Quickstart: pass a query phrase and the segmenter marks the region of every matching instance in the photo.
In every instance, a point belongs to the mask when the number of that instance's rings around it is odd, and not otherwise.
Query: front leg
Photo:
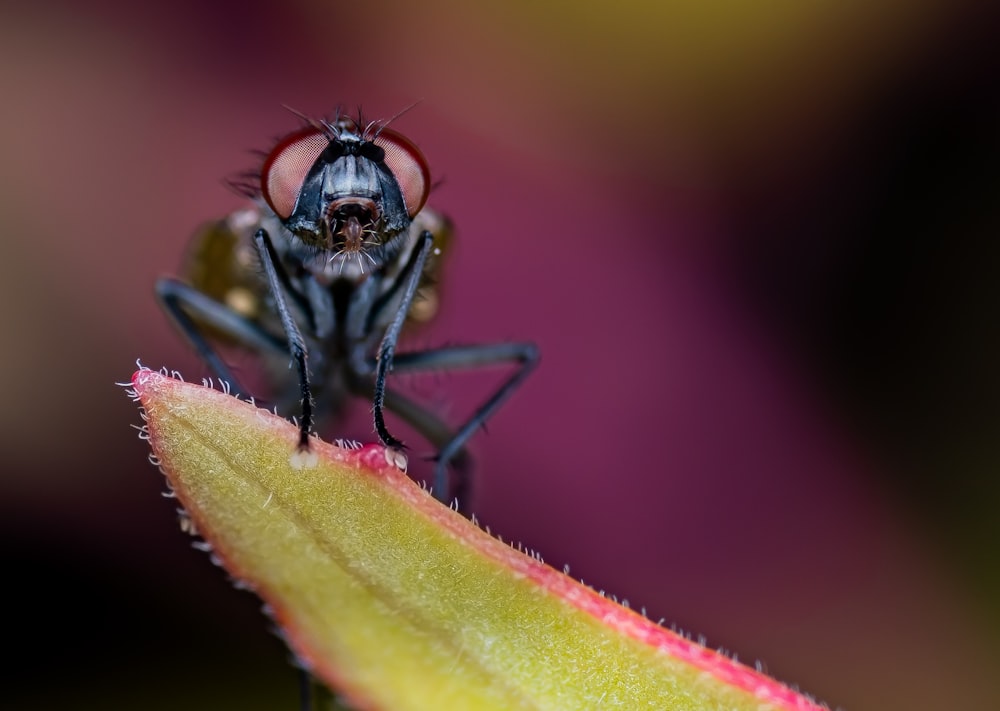
[[[404,449],[404,444],[388,432],[384,422],[385,380],[392,367],[392,362],[398,339],[424,271],[425,265],[433,244],[433,235],[428,231],[424,231],[421,235],[412,255],[400,275],[405,284],[401,300],[391,323],[383,336],[377,354],[373,410],[376,433],[384,446],[397,451]]]
[[[268,234],[263,228],[256,232],[254,239],[282,325],[288,340],[289,351],[297,369],[299,380],[302,406],[299,427],[300,434],[298,446],[300,450],[308,450],[313,424],[313,403],[307,363],[307,348],[302,334],[290,312],[285,297],[285,285],[290,289],[290,282],[287,274],[281,264]]]

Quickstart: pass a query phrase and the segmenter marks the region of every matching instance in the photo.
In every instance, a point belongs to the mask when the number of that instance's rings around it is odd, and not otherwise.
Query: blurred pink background
[[[151,287],[158,275],[176,271],[194,228],[243,204],[222,180],[256,163],[250,153],[298,124],[281,104],[320,116],[341,105],[383,118],[420,99],[394,126],[422,147],[440,184],[430,202],[453,217],[458,228],[439,319],[411,339],[414,346],[533,339],[542,347],[542,366],[472,445],[481,473],[474,510],[493,530],[541,552],[547,561],[749,661],[762,660],[771,673],[847,710],[995,708],[1000,621],[998,377],[998,102],[995,22],[970,1],[798,3],[590,2],[535,4],[249,2],[213,5],[182,2],[49,4],[0,9],[0,228],[5,236],[0,298],[8,344],[2,357],[1,501],[7,622],[4,700],[19,708],[297,708],[296,677],[254,596],[236,591],[177,528],[173,507],[132,428],[139,416],[114,382],[129,380],[136,359],[199,379],[204,371],[157,308]],[[413,385],[455,416],[486,394],[496,376],[456,374]],[[353,423],[326,435],[371,438],[363,402]]]

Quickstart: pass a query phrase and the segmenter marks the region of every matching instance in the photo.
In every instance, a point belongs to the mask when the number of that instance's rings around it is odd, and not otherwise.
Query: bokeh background
[[[114,382],[129,379],[136,359],[198,378],[205,373],[157,308],[151,288],[158,275],[177,271],[194,228],[243,204],[223,183],[297,122],[281,105],[320,115],[341,105],[383,118],[420,99],[395,125],[423,148],[440,183],[431,200],[458,224],[439,319],[410,345],[532,339],[543,349],[542,367],[474,442],[481,471],[474,508],[482,521],[591,583],[749,660],[761,659],[775,676],[847,710],[997,708],[1000,599],[998,306],[1000,294],[997,17],[974,0],[496,3],[174,2],[109,2],[0,5],[0,304],[6,337],[0,368],[0,506],[5,620],[4,705],[13,708],[297,708],[296,676],[253,595],[236,591],[179,530],[173,508],[131,427],[138,413]],[[443,375],[415,386],[456,417],[496,382],[488,375]],[[371,438],[362,402],[358,418],[327,435]]]

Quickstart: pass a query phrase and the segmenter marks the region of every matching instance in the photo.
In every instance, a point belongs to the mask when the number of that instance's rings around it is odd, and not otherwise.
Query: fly
[[[294,364],[300,409],[298,449],[308,450],[316,416],[314,397],[334,409],[347,395],[371,400],[375,432],[382,444],[404,464],[403,442],[388,431],[383,414],[388,409],[412,426],[437,449],[432,488],[439,500],[467,503],[471,461],[465,449],[470,438],[520,385],[539,361],[536,346],[527,342],[443,347],[424,351],[396,352],[403,325],[433,317],[440,257],[452,234],[449,220],[425,205],[430,188],[430,172],[424,156],[410,140],[388,127],[388,121],[365,122],[339,113],[333,120],[305,119],[306,125],[282,138],[266,157],[258,174],[235,186],[254,202],[204,230],[196,244],[186,281],[167,277],[157,280],[156,291],[161,304],[212,372],[239,394],[247,394],[218,351],[222,342]],[[425,406],[387,386],[388,374],[490,366],[507,363],[517,366],[515,370],[460,426],[453,428]],[[449,483],[448,466],[456,473]]]

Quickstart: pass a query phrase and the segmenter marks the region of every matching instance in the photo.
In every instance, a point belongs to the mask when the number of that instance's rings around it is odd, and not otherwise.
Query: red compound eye
[[[382,129],[374,140],[373,143],[384,151],[385,157],[383,161],[395,178],[400,188],[410,217],[414,217],[424,205],[428,195],[430,184],[430,173],[426,160],[418,148],[407,138],[389,129]]]
[[[320,130],[314,127],[306,127],[287,136],[272,150],[264,164],[261,175],[262,195],[269,205],[280,218],[286,219],[291,215],[306,177],[309,171],[330,142],[326,135]]]

